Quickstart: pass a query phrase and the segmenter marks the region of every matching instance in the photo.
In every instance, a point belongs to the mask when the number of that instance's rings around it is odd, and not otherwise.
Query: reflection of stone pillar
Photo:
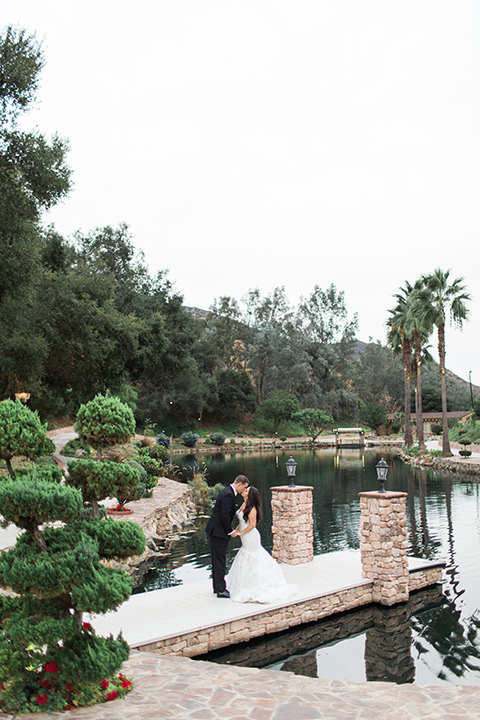
[[[292,658],[288,660],[282,665],[281,670],[290,672],[299,675],[314,678],[318,677],[317,668],[317,663],[316,652],[314,652],[304,655]]]
[[[313,561],[313,486],[279,486],[272,488],[272,523],[273,545],[272,555],[279,562],[294,565]]]
[[[373,491],[359,493],[361,511],[360,536],[360,545],[363,576],[374,580],[373,601],[389,606],[409,599],[409,576],[407,554],[406,492],[391,492],[381,493]]]
[[[410,612],[408,606],[390,608],[375,606],[373,612],[374,628],[367,631],[366,635],[365,654],[366,675],[367,681],[380,681],[400,683],[413,683],[415,678],[415,667],[411,652],[411,645],[412,635],[409,622]]]

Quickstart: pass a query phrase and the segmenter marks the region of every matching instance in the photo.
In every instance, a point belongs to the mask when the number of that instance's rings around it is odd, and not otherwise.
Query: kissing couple
[[[260,494],[256,487],[250,485],[249,479],[243,475],[238,475],[233,482],[219,493],[206,528],[210,541],[212,568],[213,591],[218,598],[230,598],[236,602],[246,602],[267,603],[280,602],[298,593],[297,586],[286,583],[281,567],[262,546],[260,534],[256,527],[262,516]],[[242,544],[226,577],[226,555],[230,537],[240,537]],[[232,523],[236,515],[238,526],[232,530]],[[238,496],[244,501],[237,511]]]

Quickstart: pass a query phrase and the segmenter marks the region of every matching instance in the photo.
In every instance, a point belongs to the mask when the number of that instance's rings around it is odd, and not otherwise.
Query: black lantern
[[[377,463],[376,467],[377,477],[380,483],[380,488],[378,492],[382,493],[386,492],[384,485],[386,478],[387,478],[388,468],[389,467],[383,458]]]
[[[287,475],[290,481],[289,485],[293,488],[295,484],[294,481],[296,471],[297,464],[291,455],[289,459],[286,463],[286,467]]]

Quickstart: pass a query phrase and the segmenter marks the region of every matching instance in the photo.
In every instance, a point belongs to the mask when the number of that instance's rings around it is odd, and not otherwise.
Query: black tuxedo
[[[231,485],[222,490],[218,495],[210,518],[206,527],[206,532],[209,536],[211,549],[213,589],[215,593],[224,592],[226,588],[225,580],[226,562],[226,553],[229,539],[229,534],[232,530],[232,523],[236,509],[235,493]]]

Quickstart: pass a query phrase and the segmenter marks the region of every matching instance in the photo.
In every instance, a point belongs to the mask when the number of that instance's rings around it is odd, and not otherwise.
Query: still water
[[[409,555],[446,562],[444,589],[431,588],[413,595],[408,603],[394,608],[371,607],[213,653],[207,658],[219,662],[289,670],[301,674],[348,681],[383,680],[440,685],[446,683],[480,685],[480,541],[479,480],[411,468],[392,455],[384,456],[390,466],[386,485],[387,489],[407,492]],[[333,451],[296,451],[294,457],[298,464],[296,483],[314,486],[314,553],[318,554],[359,547],[359,492],[378,488],[375,467],[382,455],[374,451],[344,450],[337,457]],[[260,453],[230,455],[218,453],[203,457],[208,469],[210,484],[230,482],[238,474],[246,474],[261,493],[265,515],[259,527],[264,547],[272,551],[270,486],[286,484],[285,463],[289,455]],[[143,589],[148,590],[208,578],[210,570],[209,548],[203,529],[206,521],[200,518],[197,532],[185,536],[177,545],[169,558],[147,577]],[[232,562],[239,545],[239,540],[230,542],[228,565]],[[179,465],[189,468],[196,462],[193,456],[185,456]]]

